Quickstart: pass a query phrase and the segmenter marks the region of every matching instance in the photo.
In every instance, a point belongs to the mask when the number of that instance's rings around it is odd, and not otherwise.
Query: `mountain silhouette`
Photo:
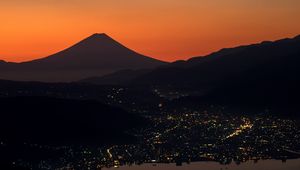
[[[289,39],[284,39],[272,42],[264,42],[257,44],[224,49],[207,56],[195,57],[185,61],[176,62],[154,69],[150,72],[140,76],[131,82],[134,84],[145,85],[153,85],[169,87],[192,88],[198,89],[209,88],[213,88],[220,85],[220,83],[232,78],[242,76],[245,74],[251,74],[251,70],[256,70],[268,67],[271,70],[276,70],[281,69],[282,73],[286,73],[283,63],[290,65],[300,62],[300,36]],[[296,67],[294,71],[300,71]],[[257,73],[256,71],[252,73]]]
[[[172,92],[177,91],[183,91],[194,97],[192,102],[242,106],[249,107],[258,106],[264,108],[275,108],[282,112],[294,114],[294,109],[300,105],[298,98],[300,95],[300,69],[299,65],[300,61],[300,36],[283,39],[272,42],[270,41],[265,41],[261,43],[230,48],[226,48],[207,56],[195,57],[185,61],[179,61],[156,68],[143,73],[137,71],[126,72],[126,74],[114,73],[98,78],[86,79],[85,82],[97,84],[104,84],[109,82],[112,84],[127,82],[127,85],[157,88]],[[121,82],[115,80],[126,80]]]
[[[267,67],[271,70],[277,70],[278,68],[282,68],[281,62],[291,63],[299,61],[300,40],[300,36],[295,36],[297,37],[283,39],[272,42],[270,41],[265,41],[261,43],[249,45],[245,45],[232,48],[225,48],[206,56],[194,57],[186,61],[181,60],[155,68],[146,70],[146,72],[142,70],[135,70],[123,72],[117,72],[99,77],[94,77],[82,80],[83,82],[97,84],[124,84],[124,82],[128,84],[135,85],[157,86],[169,88],[179,88],[208,90],[213,89],[229,79],[235,77],[245,74],[250,74],[252,69],[258,69],[258,67]],[[277,62],[277,67],[273,64]],[[282,70],[283,74],[286,70]],[[117,81],[119,80],[125,80],[123,81]]]
[[[165,64],[164,62],[139,54],[127,48],[110,37],[105,34],[94,34],[69,48],[45,58],[19,63],[12,63],[0,61],[0,79],[27,81],[63,82],[75,81],[89,77],[99,76],[124,69],[140,69],[153,68]]]
[[[196,57],[186,61],[176,62],[156,69],[138,77],[132,81],[133,85],[157,87],[168,90],[185,90],[190,92],[190,96],[198,96],[197,100],[203,102],[207,102],[215,104],[218,103],[227,105],[232,104],[239,106],[246,105],[251,107],[256,106],[283,108],[282,111],[286,113],[288,108],[291,111],[299,106],[300,86],[300,36],[284,39],[272,42],[264,42],[257,44],[226,49],[221,50],[205,57]]]

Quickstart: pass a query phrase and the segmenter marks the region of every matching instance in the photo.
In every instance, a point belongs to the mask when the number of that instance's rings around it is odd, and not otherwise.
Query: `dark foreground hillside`
[[[71,100],[41,97],[17,97],[13,98],[0,98],[1,117],[0,122],[0,169],[4,168],[9,169],[11,165],[11,160],[21,159],[36,160],[54,157],[61,154],[60,151],[64,146],[74,146],[78,147],[89,146],[99,146],[107,144],[132,143],[135,139],[125,131],[138,127],[143,123],[143,119],[135,115],[129,113],[121,109],[102,104],[95,101],[87,101]]]
[[[22,140],[48,144],[57,143],[64,143],[87,142],[104,143],[108,141],[116,140],[119,141],[118,137],[124,137],[124,132],[127,130],[138,126],[140,122],[140,118],[121,109],[102,104],[95,101],[88,101],[70,100],[42,97],[17,97],[13,98],[0,98],[1,118],[0,129],[2,138],[14,141]]]

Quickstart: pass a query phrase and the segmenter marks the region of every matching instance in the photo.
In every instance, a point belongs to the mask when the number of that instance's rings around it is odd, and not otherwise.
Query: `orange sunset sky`
[[[265,40],[273,40],[288,37],[293,37],[300,34],[300,0],[0,0],[0,60],[19,62],[44,57],[64,49],[94,33],[106,33],[126,46],[140,53],[162,60],[173,61],[207,54],[224,47],[228,47],[259,42]]]

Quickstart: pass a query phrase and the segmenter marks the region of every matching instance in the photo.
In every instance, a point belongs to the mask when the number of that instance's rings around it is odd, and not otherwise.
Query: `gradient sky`
[[[106,33],[126,46],[140,53],[159,59],[170,61],[204,55],[224,47],[229,47],[258,42],[265,40],[273,40],[288,37],[292,37],[300,34],[300,0],[0,0],[0,59],[19,62],[43,57],[66,48],[84,38],[94,33]]]

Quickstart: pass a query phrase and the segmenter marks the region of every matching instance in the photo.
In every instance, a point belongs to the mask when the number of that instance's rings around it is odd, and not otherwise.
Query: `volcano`
[[[39,59],[26,62],[18,63],[4,62],[3,60],[0,64],[0,79],[4,79],[22,81],[32,81],[55,82],[70,82],[75,81],[89,77],[98,76],[125,69],[143,69],[154,68],[167,63],[142,55],[126,47],[107,35],[102,33],[103,34],[94,34],[74,45],[62,51],[44,58]]]

